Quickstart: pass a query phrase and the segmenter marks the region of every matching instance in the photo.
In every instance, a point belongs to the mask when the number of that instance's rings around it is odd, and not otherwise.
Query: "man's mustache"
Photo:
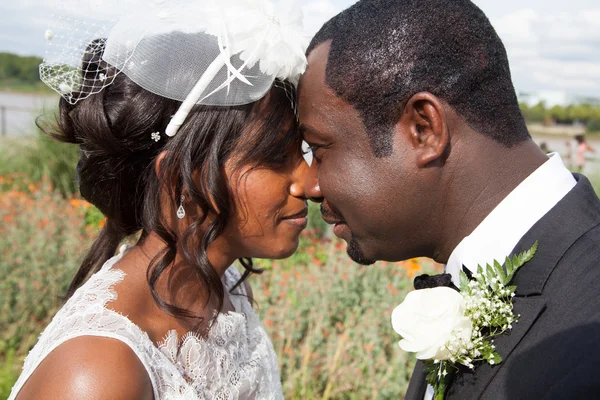
[[[328,220],[333,220],[341,222],[345,222],[344,218],[338,213],[327,207],[322,203],[320,209],[320,210],[322,217]]]

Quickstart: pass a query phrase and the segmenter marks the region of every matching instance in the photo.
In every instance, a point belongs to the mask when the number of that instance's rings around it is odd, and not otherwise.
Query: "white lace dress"
[[[107,261],[100,271],[93,275],[67,302],[40,336],[39,341],[26,358],[22,373],[12,390],[9,400],[14,399],[27,380],[42,361],[53,349],[70,339],[82,336],[102,336],[119,340],[128,345],[140,359],[152,382],[155,400],[190,400],[194,399],[219,400],[249,399],[253,400],[274,399],[283,399],[277,359],[271,343],[258,318],[245,296],[230,296],[236,312],[221,314],[205,339],[189,333],[180,339],[174,330],[156,347],[148,335],[126,317],[105,307],[107,303],[115,300],[117,296],[112,287],[124,278],[125,273],[113,266],[122,256],[126,249],[122,248],[119,254]],[[225,287],[229,290],[240,279],[240,274],[235,267],[230,267],[223,278]],[[236,292],[246,294],[241,286]]]

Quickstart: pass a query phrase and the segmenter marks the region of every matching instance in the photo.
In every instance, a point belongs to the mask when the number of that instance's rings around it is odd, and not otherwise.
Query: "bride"
[[[283,399],[276,354],[252,306],[252,292],[245,278],[262,270],[254,268],[250,257],[284,258],[296,251],[300,233],[308,221],[303,179],[307,169],[296,130],[294,83],[305,67],[304,37],[299,30],[299,16],[289,8],[276,15],[270,4],[255,0],[226,0],[218,3],[183,1],[129,9],[108,25],[64,19],[46,33],[49,51],[40,68],[42,80],[62,95],[56,129],[46,131],[60,141],[79,144],[81,151],[77,177],[83,197],[102,211],[107,220],[70,285],[67,301],[48,326],[29,355],[9,399]],[[139,239],[133,246],[119,244],[131,236]],[[232,264],[237,258],[244,269],[242,275]]]

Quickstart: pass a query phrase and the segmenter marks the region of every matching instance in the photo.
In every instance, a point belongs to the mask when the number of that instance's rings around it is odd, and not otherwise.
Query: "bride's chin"
[[[278,249],[269,251],[268,257],[261,257],[259,258],[280,259],[284,259],[292,256],[297,250],[299,246],[299,237],[296,237],[295,239],[287,243],[281,245]]]

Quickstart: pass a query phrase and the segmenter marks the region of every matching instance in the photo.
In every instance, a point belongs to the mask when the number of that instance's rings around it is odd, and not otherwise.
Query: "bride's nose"
[[[306,199],[307,197],[305,189],[306,179],[308,172],[309,167],[305,161],[299,163],[293,172],[289,190],[290,194],[295,197],[300,198]]]

